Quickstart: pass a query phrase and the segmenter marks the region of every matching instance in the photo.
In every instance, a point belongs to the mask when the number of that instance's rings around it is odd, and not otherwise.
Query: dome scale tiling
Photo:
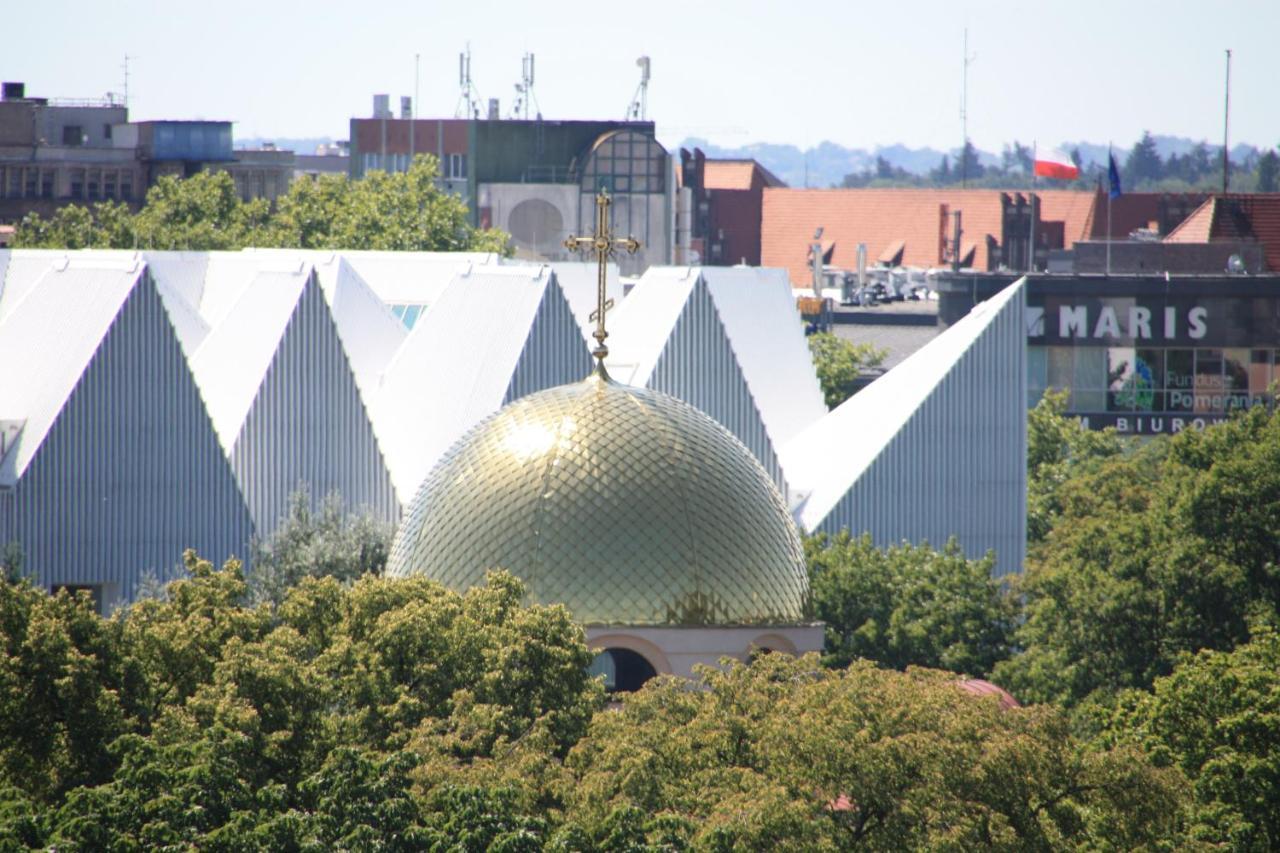
[[[522,579],[533,601],[564,604],[584,624],[688,626],[794,624],[804,620],[808,587],[799,535],[776,488],[750,452],[723,427],[691,406],[662,393],[616,383],[600,368],[582,382],[535,393],[515,402],[474,427],[450,449],[423,482],[396,537],[388,565],[389,576],[423,574],[459,591],[482,583],[487,570],[503,568]]]

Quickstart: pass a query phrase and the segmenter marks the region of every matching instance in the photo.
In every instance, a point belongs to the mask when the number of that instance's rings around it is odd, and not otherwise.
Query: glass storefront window
[[[1223,355],[1224,388],[1234,391],[1246,391],[1249,387],[1249,376],[1251,359],[1249,349],[1225,349]]]
[[[1047,380],[1046,387],[1058,389],[1070,389],[1073,384],[1073,350],[1069,347],[1047,347]]]
[[[1263,349],[1251,350],[1249,368],[1249,390],[1252,396],[1264,394],[1268,391],[1271,381],[1271,371],[1272,351]]]

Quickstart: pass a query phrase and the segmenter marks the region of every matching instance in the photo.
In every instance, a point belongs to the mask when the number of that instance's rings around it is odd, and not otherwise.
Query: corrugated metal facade
[[[579,326],[564,292],[558,285],[554,272],[549,278],[503,399],[503,405],[540,390],[581,380],[589,374],[593,361],[582,339]]]
[[[335,490],[351,510],[368,510],[374,517],[390,522],[398,521],[400,510],[386,466],[322,291],[313,272],[294,310],[231,452],[231,462],[259,536],[273,531],[286,510],[289,494],[305,483],[316,500]]]
[[[778,458],[704,280],[699,276],[694,284],[651,373],[644,383],[646,387],[672,395],[696,407],[722,424],[752,451],[782,494],[786,496],[787,488]]]
[[[12,493],[11,523],[7,536],[22,544],[26,568],[42,585],[103,584],[109,597],[132,598],[140,581],[150,573],[163,577],[180,562],[183,550],[190,547],[215,562],[246,554],[252,524],[153,281],[145,273],[130,295]]]
[[[937,365],[936,380],[925,397],[826,515],[808,526],[831,534],[842,529],[870,532],[878,545],[927,541],[939,547],[953,534],[969,556],[980,557],[990,548],[997,552],[996,575],[1020,572],[1025,554],[1026,508],[1026,377],[1025,288],[1015,284],[987,318],[965,318],[984,325],[957,356]],[[894,382],[894,370],[876,382]],[[968,333],[957,324],[941,338],[954,332]]]

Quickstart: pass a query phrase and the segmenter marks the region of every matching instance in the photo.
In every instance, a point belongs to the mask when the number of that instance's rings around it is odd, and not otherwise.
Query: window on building
[[[125,200],[131,200],[133,197],[133,178],[131,173],[126,172],[121,176],[120,192],[121,198]]]
[[[604,686],[608,693],[623,693],[637,691],[645,682],[657,676],[655,668],[644,656],[632,650],[623,648],[608,648],[597,655],[588,669],[588,674],[592,676],[603,676]]]
[[[103,128],[103,135],[106,140],[112,140],[112,125],[109,123],[104,123]]]
[[[459,153],[451,153],[446,156],[444,177],[451,179],[465,179],[467,176],[467,155]]]
[[[0,198],[4,198],[6,195],[6,182],[7,172],[6,167],[0,166]]]
[[[8,197],[15,198],[20,197],[21,191],[21,169],[17,167],[10,167],[8,170],[8,189],[7,193]]]
[[[85,169],[71,169],[70,180],[70,190],[69,197],[76,199],[84,199]]]
[[[101,173],[97,169],[88,171],[87,184],[87,198],[90,200],[97,200],[101,198]]]
[[[581,190],[592,195],[602,189],[622,193],[662,193],[665,187],[666,151],[653,137],[633,131],[614,131],[601,138],[591,150],[582,173]]]
[[[117,173],[113,171],[104,173],[103,180],[103,196],[107,199],[115,199],[117,195]]]
[[[76,125],[67,125],[63,127],[62,140],[64,146],[79,146],[84,143],[85,137],[82,126]]]
[[[35,198],[37,193],[39,170],[36,168],[26,168],[24,171],[23,194],[27,198]]]
[[[40,194],[42,198],[49,199],[54,198],[56,171],[47,169],[42,171],[41,176],[41,189]]]

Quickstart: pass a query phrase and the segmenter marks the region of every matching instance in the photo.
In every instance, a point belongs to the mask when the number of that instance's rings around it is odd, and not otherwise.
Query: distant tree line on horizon
[[[969,141],[955,158],[945,154],[937,166],[926,174],[914,174],[877,155],[874,167],[846,175],[840,184],[842,188],[945,187],[1028,189],[1032,186],[1033,148],[1016,141],[1004,147],[998,164],[983,164],[976,148]],[[1116,149],[1114,153],[1124,192],[1220,192],[1222,185],[1222,148],[1200,141],[1184,154],[1173,153],[1162,159],[1152,133],[1147,131],[1128,151]],[[1231,161],[1229,165],[1231,192],[1280,192],[1280,155],[1275,147],[1262,150],[1254,148],[1244,159]],[[1036,188],[1091,190],[1097,187],[1108,188],[1107,163],[1085,163],[1077,147],[1066,152],[1080,170],[1080,178],[1070,182],[1041,178],[1035,180]]]

